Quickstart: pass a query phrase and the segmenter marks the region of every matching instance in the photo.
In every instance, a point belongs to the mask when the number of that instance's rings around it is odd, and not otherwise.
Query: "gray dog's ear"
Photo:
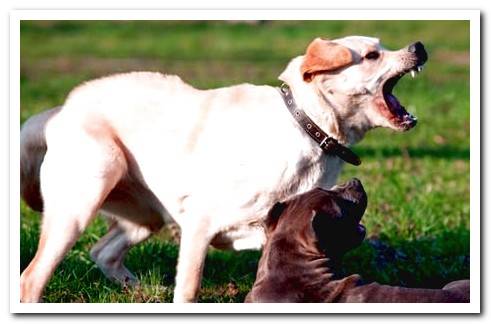
[[[267,232],[271,232],[275,229],[278,222],[279,218],[283,212],[287,205],[285,202],[277,202],[269,211],[265,221],[266,228]]]
[[[325,39],[317,38],[311,42],[308,47],[301,67],[301,71],[304,81],[310,82],[317,73],[332,71],[349,65],[353,62],[353,57],[349,48]]]

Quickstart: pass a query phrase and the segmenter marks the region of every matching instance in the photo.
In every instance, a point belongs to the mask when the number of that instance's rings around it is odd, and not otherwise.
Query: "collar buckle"
[[[357,166],[361,164],[361,161],[357,155],[347,147],[342,145],[334,138],[328,135],[310,119],[304,111],[296,105],[295,101],[289,87],[286,83],[282,83],[278,89],[284,101],[287,108],[293,116],[294,118],[312,139],[319,144],[319,146],[326,154],[335,155],[346,162]],[[324,138],[320,140],[323,136]]]
[[[324,139],[320,142],[319,146],[323,149],[329,151],[334,149],[334,147],[339,143],[335,139],[326,135]]]

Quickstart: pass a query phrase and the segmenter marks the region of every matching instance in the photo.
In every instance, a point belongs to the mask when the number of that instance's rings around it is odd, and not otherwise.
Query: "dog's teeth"
[[[410,73],[412,78],[415,78],[416,74],[415,70],[411,70]]]
[[[423,66],[418,66],[417,68],[418,72],[421,72],[423,70]]]

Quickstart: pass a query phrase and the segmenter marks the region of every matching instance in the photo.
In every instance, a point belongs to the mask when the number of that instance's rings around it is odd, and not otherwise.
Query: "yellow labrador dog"
[[[294,58],[279,77],[289,88],[282,93],[275,87],[246,84],[211,90],[198,90],[183,82],[179,77],[157,73],[141,72],[114,75],[84,83],[70,92],[63,106],[34,116],[25,123],[21,132],[21,188],[23,197],[30,206],[43,212],[41,236],[35,257],[21,275],[20,288],[22,302],[39,302],[46,285],[57,265],[99,211],[114,220],[110,230],[92,249],[91,257],[108,277],[123,283],[135,283],[136,279],[123,265],[124,257],[130,247],[146,239],[165,223],[176,222],[182,230],[174,297],[174,302],[194,302],[199,290],[206,251],[209,245],[237,249],[260,248],[265,240],[261,222],[273,204],[318,186],[328,188],[334,185],[343,163],[336,153],[327,154],[307,130],[313,127],[326,135],[324,141],[333,140],[338,148],[357,143],[371,128],[384,127],[403,131],[413,127],[417,120],[404,109],[392,93],[393,86],[405,74],[419,72],[427,59],[426,51],[420,41],[398,51],[385,50],[376,38],[354,36],[334,40],[317,38],[311,42],[304,55]],[[286,105],[294,100],[296,109],[309,118],[309,125],[302,125]]]

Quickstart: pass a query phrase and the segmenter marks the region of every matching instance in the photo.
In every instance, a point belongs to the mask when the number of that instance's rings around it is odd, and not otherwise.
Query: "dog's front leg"
[[[181,236],[176,278],[176,286],[175,286],[173,302],[195,302],[197,297],[200,286],[207,249],[213,236],[210,231],[206,218],[200,218],[201,221],[193,220],[181,225]]]

